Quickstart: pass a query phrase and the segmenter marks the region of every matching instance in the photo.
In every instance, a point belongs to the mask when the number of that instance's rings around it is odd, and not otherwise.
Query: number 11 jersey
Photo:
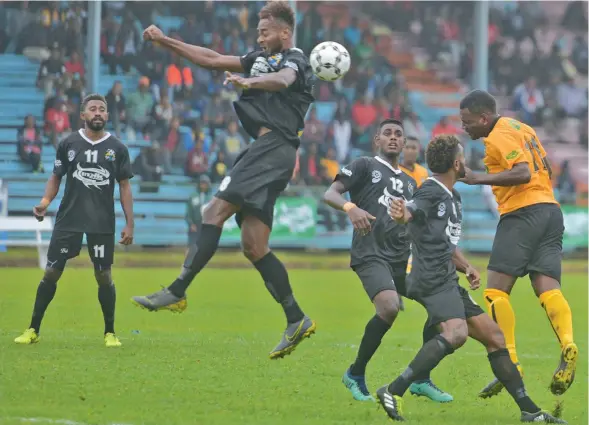
[[[66,176],[64,194],[57,213],[55,225],[55,230],[89,233],[98,233],[113,234],[115,230],[114,196],[115,180],[119,182],[133,177],[129,155],[127,147],[118,139],[107,132],[102,138],[94,142],[86,136],[84,130],[80,130],[70,135],[60,143],[57,149],[53,170],[53,174],[60,178]]]

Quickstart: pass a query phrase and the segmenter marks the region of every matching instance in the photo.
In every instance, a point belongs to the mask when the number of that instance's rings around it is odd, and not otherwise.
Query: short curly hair
[[[270,1],[259,11],[259,19],[272,19],[280,21],[287,25],[292,31],[295,27],[295,15],[294,11],[290,6],[288,2],[284,1]]]
[[[489,93],[483,90],[473,90],[466,95],[460,102],[460,109],[467,109],[471,112],[475,114],[481,114],[485,112],[492,113],[496,113],[497,106],[495,98]]]
[[[440,174],[446,173],[448,171],[452,168],[457,155],[459,151],[460,141],[456,136],[450,135],[441,135],[432,139],[429,143],[426,150],[426,161],[429,168],[433,173]]]
[[[86,96],[82,101],[81,106],[82,111],[86,111],[85,110],[87,106],[90,101],[97,100],[102,102],[108,107],[105,97],[97,93],[91,93]]]

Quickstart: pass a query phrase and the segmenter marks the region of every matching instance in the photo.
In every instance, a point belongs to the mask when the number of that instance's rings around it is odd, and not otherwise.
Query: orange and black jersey
[[[488,173],[494,174],[509,170],[515,165],[521,163],[527,163],[531,173],[530,182],[514,186],[491,186],[497,201],[499,213],[502,215],[530,205],[545,203],[551,203],[558,204],[554,195],[545,151],[533,128],[514,119],[504,117],[500,117],[496,122],[489,135],[484,139],[485,149],[484,163]]]

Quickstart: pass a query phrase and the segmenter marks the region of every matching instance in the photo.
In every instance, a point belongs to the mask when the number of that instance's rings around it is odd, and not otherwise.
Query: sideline
[[[75,421],[67,419],[56,419],[37,417],[0,417],[0,423],[4,423],[15,424],[17,423],[24,424],[30,423],[37,424],[68,425],[96,425],[83,422]],[[111,423],[107,425],[132,425],[134,424],[118,423]]]

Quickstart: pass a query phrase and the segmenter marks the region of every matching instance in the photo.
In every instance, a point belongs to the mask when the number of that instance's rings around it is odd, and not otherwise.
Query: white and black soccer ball
[[[340,44],[332,41],[319,43],[312,51],[310,57],[310,64],[315,75],[322,80],[327,81],[334,81],[343,77],[349,70],[351,63],[350,55],[346,48]]]

